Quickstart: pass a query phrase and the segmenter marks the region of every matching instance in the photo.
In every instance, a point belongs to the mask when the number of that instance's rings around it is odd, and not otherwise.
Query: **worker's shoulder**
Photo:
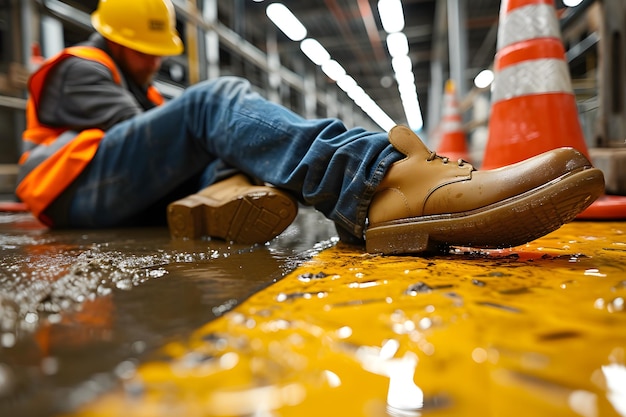
[[[72,79],[81,82],[88,81],[92,82],[96,79],[100,79],[113,80],[113,76],[110,69],[103,62],[74,55],[71,55],[57,64],[57,73],[62,75],[67,79]]]

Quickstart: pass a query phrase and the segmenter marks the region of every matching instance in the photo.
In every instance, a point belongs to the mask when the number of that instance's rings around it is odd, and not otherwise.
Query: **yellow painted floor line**
[[[626,416],[626,223],[574,222],[531,244],[503,251],[459,251],[430,257],[373,256],[339,244],[321,252],[298,269],[184,340],[166,345],[152,361],[130,369],[120,388],[93,401],[74,415],[79,416],[413,416]]]

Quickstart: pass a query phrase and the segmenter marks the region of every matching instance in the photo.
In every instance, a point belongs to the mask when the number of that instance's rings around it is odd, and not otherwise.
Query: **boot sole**
[[[393,254],[416,253],[451,246],[458,246],[482,248],[503,248],[521,245],[552,232],[573,219],[604,192],[604,180],[601,170],[591,168],[567,174],[545,185],[522,194],[482,208],[467,212],[410,218],[380,223],[366,230],[366,250],[371,253]]]
[[[284,231],[292,222],[297,214],[297,205],[295,201],[279,192],[255,192],[224,202],[219,202],[205,196],[194,194],[170,204],[167,209],[168,224],[171,236],[175,238],[195,239],[206,236],[244,244],[264,243],[272,239]]]

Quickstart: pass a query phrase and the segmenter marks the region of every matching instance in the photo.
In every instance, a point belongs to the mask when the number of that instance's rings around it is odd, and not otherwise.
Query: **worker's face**
[[[114,45],[111,51],[114,57],[125,72],[139,85],[146,85],[150,83],[162,64],[162,57],[150,55],[119,45]]]

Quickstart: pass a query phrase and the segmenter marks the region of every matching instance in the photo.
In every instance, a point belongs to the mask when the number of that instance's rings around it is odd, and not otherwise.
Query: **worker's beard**
[[[150,72],[144,71],[138,72],[136,71],[132,73],[128,73],[128,76],[137,84],[141,86],[145,86],[149,85],[152,81],[155,75],[155,72],[151,71]]]
[[[159,67],[155,66],[146,65],[146,63],[140,59],[138,59],[136,53],[129,49],[122,47],[115,52],[115,57],[118,64],[129,79],[138,85],[144,87],[148,86],[151,83],[158,71]]]

